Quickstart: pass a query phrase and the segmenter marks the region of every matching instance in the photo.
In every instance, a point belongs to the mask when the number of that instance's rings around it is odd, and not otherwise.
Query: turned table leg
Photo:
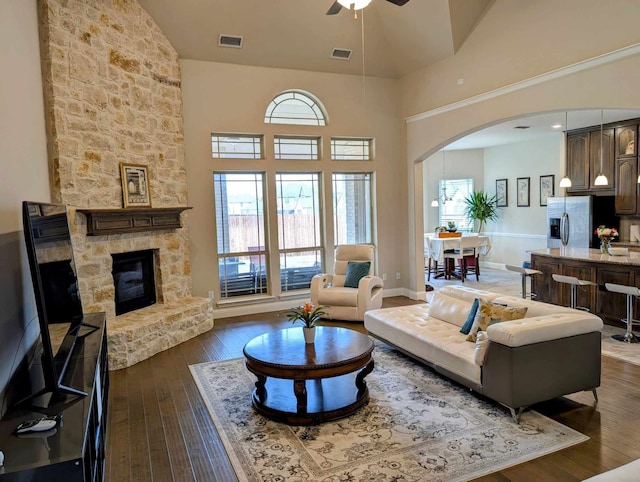
[[[307,394],[305,380],[294,380],[294,393],[296,397],[297,401],[297,413],[307,413]]]
[[[373,358],[359,373],[356,378],[356,386],[358,389],[358,398],[364,393],[367,388],[366,382],[364,380],[365,377],[373,371],[374,367],[374,363]]]

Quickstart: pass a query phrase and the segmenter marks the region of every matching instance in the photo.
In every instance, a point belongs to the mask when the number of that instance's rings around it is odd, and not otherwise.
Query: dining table
[[[439,238],[435,233],[425,233],[424,238],[424,256],[427,260],[429,258],[434,260],[441,264],[444,263],[444,254],[445,250],[455,249],[459,248],[460,238],[458,237],[453,237]],[[478,253],[485,256],[491,249],[490,237],[471,233],[467,234],[463,232],[462,236],[465,237],[473,236],[478,238]]]

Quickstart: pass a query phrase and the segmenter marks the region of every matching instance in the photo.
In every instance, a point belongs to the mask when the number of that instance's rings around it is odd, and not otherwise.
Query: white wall
[[[332,170],[376,171],[376,193],[378,264],[378,274],[388,273],[385,290],[406,287],[408,256],[402,245],[407,233],[408,219],[406,191],[407,178],[403,160],[402,141],[402,123],[399,113],[399,97],[396,80],[368,78],[366,88],[367,103],[363,102],[362,77],[354,76],[234,65],[199,61],[181,60],[184,114],[185,151],[189,204],[195,207],[189,215],[192,260],[193,292],[195,296],[204,296],[215,287],[217,265],[214,223],[212,171],[216,169],[247,169],[266,172],[267,176],[289,169],[299,169],[302,162],[307,170],[323,173],[325,181],[324,202],[327,207],[331,204],[330,178]],[[265,108],[274,96],[287,89],[303,89],[315,95],[326,107],[331,122],[325,127],[285,126],[264,123]],[[210,136],[212,132],[264,133],[266,143],[266,159],[254,161],[244,160],[212,160]],[[274,161],[272,139],[273,133],[323,135],[324,159],[320,161]],[[376,149],[374,161],[347,162],[330,161],[330,136],[374,137]],[[329,246],[332,241],[332,219],[328,208],[324,230]],[[278,264],[277,250],[272,250],[271,264]],[[271,204],[275,218],[275,197],[272,193]],[[272,238],[272,246],[277,245],[277,238]],[[395,272],[400,272],[400,280],[396,280]],[[327,268],[332,269],[332,263],[327,263]],[[332,258],[332,250],[326,258]]]
[[[21,359],[27,348],[39,333],[31,282],[22,233],[21,200],[35,200],[48,201],[50,197],[39,51],[36,6],[36,1],[0,0],[0,102],[0,163],[1,167],[0,188],[0,337],[0,417],[7,408],[3,394],[10,367]]]
[[[484,185],[485,173],[483,155],[483,149],[469,149],[461,150],[445,151],[444,156],[442,151],[437,152],[424,161],[423,169],[424,193],[423,200],[425,232],[431,232],[438,224],[438,208],[429,206],[438,193],[438,181],[444,177],[451,180],[473,178],[475,190],[485,189]]]
[[[50,199],[42,84],[41,78],[36,6],[36,1],[0,0],[0,72],[0,146],[2,169],[0,180],[0,234],[21,229],[20,201],[27,199],[31,200],[46,201]]]
[[[495,179],[508,179],[508,207],[499,208],[500,216],[498,221],[488,223],[484,231],[491,236],[492,248],[484,260],[489,263],[520,265],[531,257],[525,251],[546,247],[546,207],[540,205],[539,190],[540,176],[554,175],[556,196],[562,194],[558,184],[564,172],[564,134],[560,132],[532,141],[514,143],[484,149],[484,190],[491,194],[496,194]],[[530,207],[517,207],[516,180],[520,177],[530,177]]]

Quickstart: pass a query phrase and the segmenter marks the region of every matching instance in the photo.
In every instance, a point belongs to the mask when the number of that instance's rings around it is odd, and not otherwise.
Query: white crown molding
[[[405,118],[405,123],[412,123],[465,107],[497,97],[530,87],[542,83],[612,62],[632,56],[640,54],[640,42],[632,45],[573,64],[521,81],[471,97]]]

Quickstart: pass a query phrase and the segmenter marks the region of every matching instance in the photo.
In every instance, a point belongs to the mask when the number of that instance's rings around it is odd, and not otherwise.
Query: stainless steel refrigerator
[[[547,205],[547,217],[548,221],[547,236],[547,247],[560,247],[564,246],[584,248],[589,248],[592,242],[592,234],[594,229],[593,222],[593,196],[572,196],[570,197],[549,197]]]

